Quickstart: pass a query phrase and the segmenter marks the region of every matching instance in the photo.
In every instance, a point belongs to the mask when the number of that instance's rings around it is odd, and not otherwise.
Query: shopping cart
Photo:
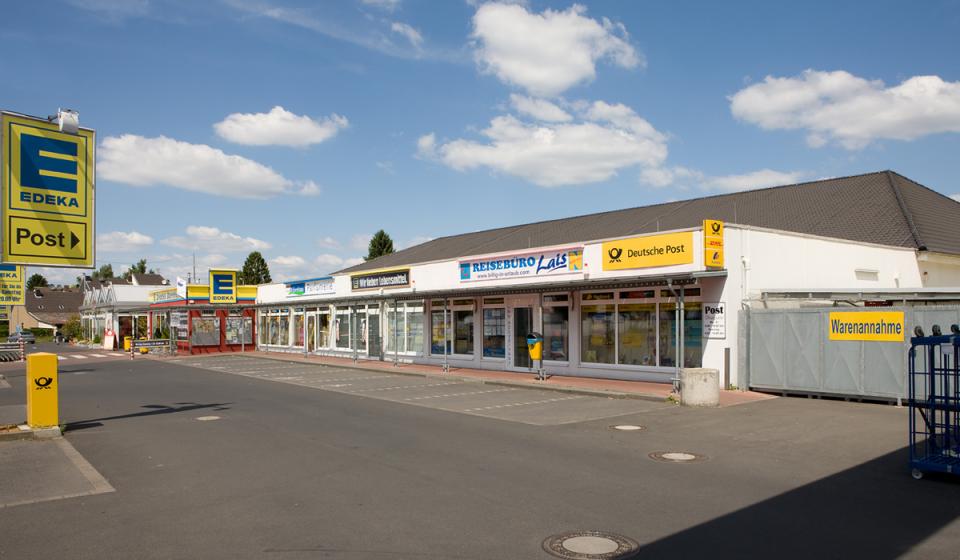
[[[916,328],[909,352],[909,400],[910,462],[913,478],[920,479],[925,473],[934,472],[960,474],[960,326],[952,325],[950,334],[944,335],[938,325],[933,325],[931,336],[926,336],[920,327]]]

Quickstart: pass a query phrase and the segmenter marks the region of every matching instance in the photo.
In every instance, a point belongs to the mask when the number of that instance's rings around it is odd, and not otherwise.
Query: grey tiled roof
[[[699,226],[704,219],[718,219],[731,223],[826,237],[960,255],[960,203],[892,171],[883,171],[861,175],[719,195],[443,237],[345,269],[341,273],[402,266],[467,256],[644,234]]]
[[[25,291],[25,306],[28,313],[38,320],[49,324],[60,325],[65,324],[70,317],[79,313],[79,308],[83,300],[83,293],[78,290],[63,290],[44,287]]]

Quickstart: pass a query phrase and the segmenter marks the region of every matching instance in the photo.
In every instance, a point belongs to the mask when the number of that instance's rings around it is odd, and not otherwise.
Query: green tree
[[[114,277],[114,273],[112,267],[112,265],[108,263],[109,264],[104,264],[97,270],[92,273],[91,277],[95,280],[106,280]]]
[[[42,275],[38,273],[35,273],[27,280],[26,287],[27,290],[31,290],[38,287],[45,287],[49,286],[47,279]]]
[[[272,281],[268,265],[262,255],[259,251],[253,251],[248,256],[245,261],[239,276],[239,283],[245,285],[255,285],[269,283]]]
[[[381,229],[373,235],[369,243],[368,254],[364,259],[368,261],[394,252],[393,242],[390,236],[385,231]]]
[[[130,280],[133,274],[145,274],[149,273],[152,274],[156,272],[152,268],[148,270],[146,265],[147,261],[144,257],[135,264],[130,266],[130,268],[124,273],[122,277],[126,280]]]
[[[69,339],[76,340],[82,338],[82,330],[81,321],[79,315],[72,315],[64,325],[61,332]]]

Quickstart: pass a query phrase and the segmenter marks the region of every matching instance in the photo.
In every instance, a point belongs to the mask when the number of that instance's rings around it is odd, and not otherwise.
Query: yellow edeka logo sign
[[[24,305],[24,290],[23,267],[16,265],[0,264],[0,305]]]
[[[602,244],[603,256],[603,270],[617,270],[667,266],[693,263],[693,232],[688,232],[639,237],[607,242]]]
[[[237,302],[237,282],[238,272],[235,270],[217,270],[211,269],[209,272],[209,302],[212,304],[233,304]]]
[[[904,312],[830,312],[829,317],[829,340],[836,341],[866,341],[889,342],[903,342],[905,337],[904,318]]]
[[[0,117],[2,160],[0,175],[2,182],[2,260],[7,263],[55,265],[92,268],[94,259],[93,250],[94,181],[95,173],[94,155],[95,133],[84,128],[72,134],[59,132],[57,125],[38,119],[3,113]]]

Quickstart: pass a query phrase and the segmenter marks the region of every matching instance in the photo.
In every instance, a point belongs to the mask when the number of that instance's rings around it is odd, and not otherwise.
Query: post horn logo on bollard
[[[53,377],[39,377],[34,380],[34,383],[37,385],[36,390],[45,389],[49,389],[53,381]]]

